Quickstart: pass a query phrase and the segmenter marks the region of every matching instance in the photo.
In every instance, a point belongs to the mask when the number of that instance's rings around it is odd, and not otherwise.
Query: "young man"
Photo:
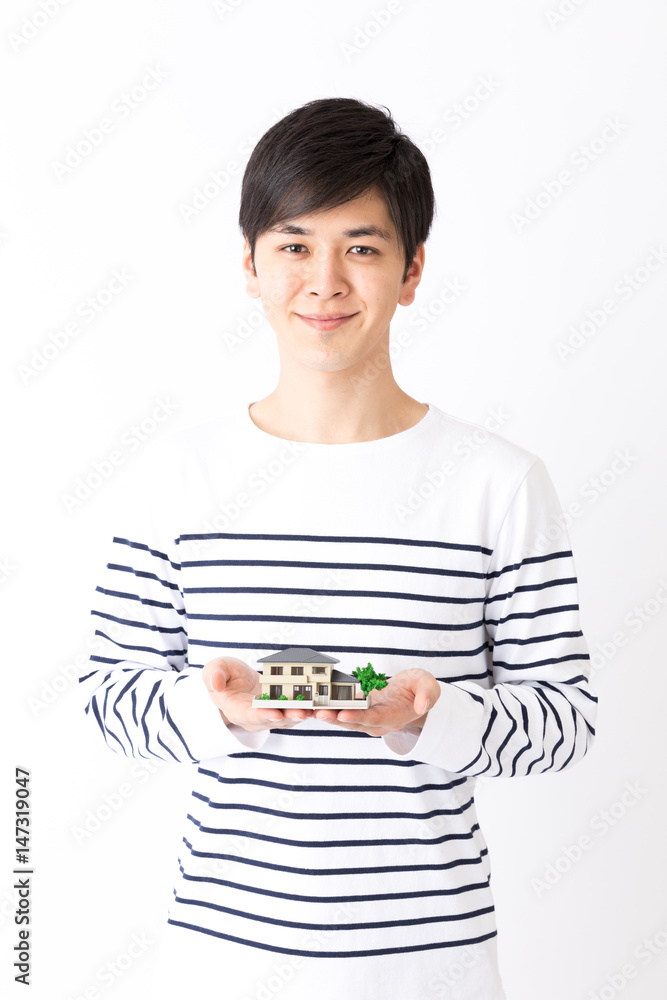
[[[193,786],[155,986],[155,997],[289,998],[402,997],[502,998],[488,852],[475,815],[474,788],[477,775],[527,775],[572,767],[593,741],[596,699],[588,684],[588,651],[579,625],[576,575],[566,533],[552,540],[561,509],[545,467],[537,456],[493,434],[474,453],[463,444],[476,428],[406,394],[393,379],[388,332],[397,305],[409,306],[421,279],[434,202],[427,160],[382,110],[349,98],[309,101],[272,127],[255,147],[244,176],[240,214],[247,293],[259,299],[277,338],[281,374],[270,395],[176,436],[155,450],[119,531],[95,609],[99,649],[85,673],[86,710],[115,752],[193,764]],[[256,708],[261,659],[288,647],[322,652],[347,673],[370,662],[389,679],[364,710]]]

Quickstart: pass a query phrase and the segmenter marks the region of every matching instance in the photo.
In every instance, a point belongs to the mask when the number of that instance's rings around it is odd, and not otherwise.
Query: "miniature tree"
[[[385,673],[377,674],[369,661],[366,668],[357,668],[351,672],[360,684],[363,694],[367,697],[372,689],[381,689],[388,685]]]

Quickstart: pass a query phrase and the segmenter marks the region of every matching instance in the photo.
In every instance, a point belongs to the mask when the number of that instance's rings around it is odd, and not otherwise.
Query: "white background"
[[[383,105],[429,158],[438,208],[415,304],[398,308],[392,324],[395,377],[408,394],[481,425],[499,407],[505,414],[501,434],[543,457],[565,509],[580,582],[582,623],[593,658],[593,685],[600,698],[597,742],[585,760],[568,773],[484,782],[478,792],[479,812],[490,850],[499,928],[500,962],[509,1000],[664,999],[667,963],[664,627],[667,597],[665,533],[665,281],[667,273],[665,7],[657,0],[376,1],[232,0],[228,3],[143,0],[4,1],[0,15],[2,153],[0,227],[3,328],[3,511],[0,547],[3,622],[3,819],[0,859],[0,977],[12,979],[14,924],[12,797],[14,765],[33,771],[32,999],[143,998],[163,925],[188,789],[187,766],[159,765],[152,774],[109,751],[82,714],[75,679],[90,648],[92,593],[111,534],[118,489],[162,435],[269,394],[278,373],[273,334],[243,287],[237,219],[241,174],[254,143],[275,120],[309,99],[339,95]],[[122,459],[107,478],[74,505],[68,498],[114,450]],[[112,124],[96,146],[82,142],[104,117]],[[118,295],[105,294],[114,270],[127,275]],[[91,296],[99,310],[89,322],[81,305]]]

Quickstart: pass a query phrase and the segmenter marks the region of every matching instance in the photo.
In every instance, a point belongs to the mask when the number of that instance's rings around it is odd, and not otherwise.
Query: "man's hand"
[[[389,678],[387,686],[381,689],[373,689],[370,693],[371,708],[365,709],[334,709],[314,708],[313,716],[320,720],[331,722],[344,728],[364,732],[372,736],[382,736],[410,725],[422,728],[427,712],[440,697],[441,691],[438,681],[427,671],[421,668],[408,668]]]
[[[212,700],[219,710],[225,724],[233,723],[251,732],[268,729],[291,727],[314,713],[310,710],[302,709],[255,708],[253,701],[253,696],[261,694],[261,684],[258,672],[243,661],[234,657],[225,656],[212,659],[202,668],[202,679]]]

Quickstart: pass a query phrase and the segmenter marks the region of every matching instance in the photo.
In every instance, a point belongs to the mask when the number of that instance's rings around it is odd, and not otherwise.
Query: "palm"
[[[261,693],[261,685],[257,671],[243,661],[233,657],[218,657],[206,664],[203,670],[203,679],[209,691],[209,695],[220,711],[226,724],[230,723],[238,725],[250,731],[255,731],[271,728],[292,726],[313,713],[302,709],[289,709],[265,708],[257,707],[253,700],[255,695]]]

